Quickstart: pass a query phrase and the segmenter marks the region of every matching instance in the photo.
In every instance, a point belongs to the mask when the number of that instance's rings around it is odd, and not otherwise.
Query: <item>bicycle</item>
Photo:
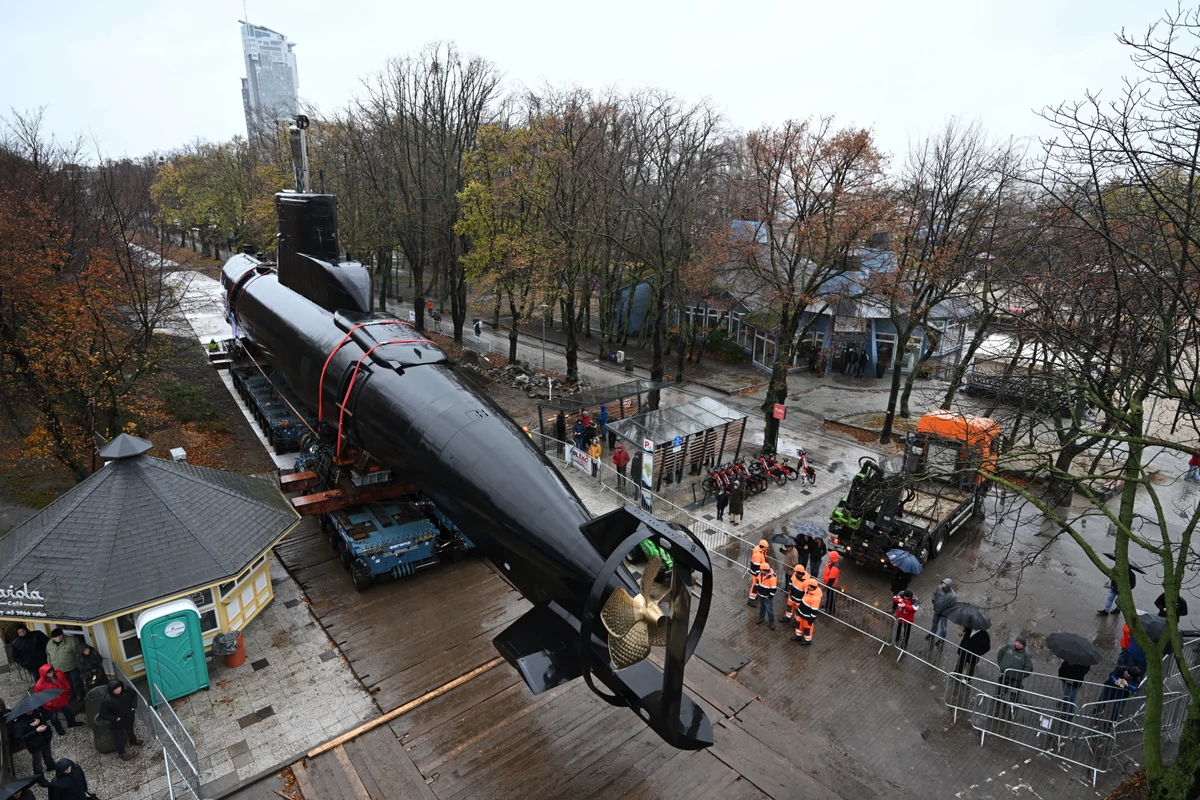
[[[816,470],[808,462],[806,452],[804,448],[799,448],[798,452],[800,460],[798,473],[802,473],[807,483],[811,486],[815,485],[816,481]]]

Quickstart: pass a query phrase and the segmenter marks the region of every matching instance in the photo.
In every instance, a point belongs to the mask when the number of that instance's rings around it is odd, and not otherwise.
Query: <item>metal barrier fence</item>
[[[1145,696],[1139,693],[1123,698],[1106,697],[1109,687],[1097,682],[1079,681],[1073,709],[1058,675],[1029,672],[1018,689],[1004,683],[999,665],[983,656],[964,659],[957,644],[914,624],[906,641],[897,641],[898,622],[890,612],[822,584],[825,597],[819,613],[880,643],[878,654],[889,646],[897,649],[897,662],[908,656],[945,675],[944,704],[958,717],[959,710],[970,714],[972,726],[981,733],[981,747],[989,734],[1091,771],[1094,786],[1099,773],[1111,771],[1120,757],[1142,746],[1145,723]],[[687,526],[707,548],[714,565],[714,592],[748,600],[753,549],[757,544],[724,526],[693,517],[689,512],[653,493],[648,493],[655,516]],[[1165,741],[1174,741],[1180,733],[1190,700],[1173,657],[1164,658],[1164,705],[1161,725]],[[644,491],[632,476],[620,476],[616,470],[600,461],[591,476],[603,488],[634,504],[641,502]],[[766,556],[780,579],[775,599],[776,617],[782,620],[791,570],[773,545]],[[543,452],[572,470],[577,468],[569,462],[570,445],[534,432]],[[1193,672],[1200,671],[1200,638],[1185,643],[1185,662]]]
[[[1085,719],[1064,712],[1061,698],[1042,696],[1001,683],[952,673],[947,675],[943,700],[957,715],[959,711],[969,713],[971,726],[980,733],[980,746],[984,745],[989,735],[1035,750],[1091,771],[1093,787],[1100,773],[1109,771],[1116,741],[1112,731],[1094,727]],[[1047,708],[1058,703],[1058,712],[1047,712]]]
[[[157,707],[150,703],[134,682],[111,660],[105,659],[105,664],[111,674],[118,677],[136,693],[141,717],[148,721],[154,738],[161,745],[167,764],[169,783],[176,778],[182,780],[188,789],[196,798],[200,797],[202,779],[194,741],[168,703],[160,699]],[[156,686],[149,684],[149,690],[152,695],[158,691]],[[176,772],[171,772],[172,766]]]

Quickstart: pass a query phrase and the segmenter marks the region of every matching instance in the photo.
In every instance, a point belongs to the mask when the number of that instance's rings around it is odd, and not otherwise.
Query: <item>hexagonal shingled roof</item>
[[[114,459],[0,540],[0,616],[91,623],[146,604],[235,577],[293,528],[299,517],[272,481],[145,456],[152,444],[124,433],[100,451],[100,457]]]

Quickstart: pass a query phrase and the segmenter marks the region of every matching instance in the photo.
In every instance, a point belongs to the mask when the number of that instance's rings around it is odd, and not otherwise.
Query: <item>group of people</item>
[[[839,554],[835,552],[829,554],[829,563],[821,572],[821,564],[827,551],[823,540],[798,533],[791,545],[785,548],[785,566],[790,567],[790,577],[787,592],[785,618],[797,622],[792,637],[799,645],[808,646],[812,644],[817,611],[822,608],[829,614],[836,614],[836,596],[840,579]],[[751,552],[751,580],[747,604],[758,607],[758,625],[768,622],[770,631],[775,629],[774,599],[778,586],[778,577],[769,562],[769,543],[763,538]]]
[[[31,755],[33,772],[39,784],[48,787],[51,800],[86,800],[91,797],[82,768],[67,758],[55,759],[52,749],[53,736],[66,736],[66,729],[85,725],[76,718],[76,706],[83,703],[88,692],[98,686],[106,687],[96,717],[111,724],[118,757],[126,761],[132,759],[126,745],[140,746],[145,743],[135,733],[137,694],[121,680],[107,676],[102,655],[91,646],[57,628],[52,629],[49,637],[40,631],[32,631],[23,625],[17,628],[12,648],[14,662],[28,673],[33,683],[30,694],[53,691],[58,693],[42,704],[8,721],[13,738],[23,744]],[[56,772],[53,781],[46,781],[46,771]],[[28,790],[13,797],[29,798],[33,794]]]
[[[798,534],[784,549],[784,565],[792,571],[787,591],[787,620],[797,620],[793,639],[803,645],[811,645],[817,610],[836,615],[836,597],[840,590],[840,555],[830,551],[823,537]],[[1111,720],[1119,719],[1124,700],[1138,691],[1146,673],[1146,658],[1126,624],[1120,644],[1121,650],[1116,665],[1105,678],[1097,703],[1110,705]],[[769,562],[769,543],[763,538],[752,551],[748,604],[758,608],[758,624],[768,623],[771,630],[775,629],[774,599],[779,581]],[[1000,672],[997,698],[1015,701],[1034,666],[1025,636],[1017,636],[999,649],[996,662]],[[921,601],[908,586],[912,575],[896,570],[892,585],[892,608],[896,621],[895,646],[907,649]],[[954,673],[974,677],[979,660],[992,650],[992,642],[987,630],[963,628]],[[952,578],[941,579],[932,597],[933,618],[925,640],[947,640],[949,608],[959,602]],[[1092,667],[1063,660],[1058,671],[1062,692],[1060,707],[1068,720],[1078,709],[1078,692]],[[1165,594],[1155,601],[1160,616],[1165,616]],[[1187,614],[1186,605],[1180,605],[1180,616]],[[827,554],[829,562],[821,569]]]
[[[741,481],[736,480],[727,488],[721,488],[716,495],[716,517],[718,521],[724,520],[726,510],[728,509],[730,523],[735,526],[739,525],[743,517],[746,493]]]

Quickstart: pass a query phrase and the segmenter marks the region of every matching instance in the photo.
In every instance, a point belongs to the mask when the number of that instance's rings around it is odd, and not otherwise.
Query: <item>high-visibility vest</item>
[[[766,549],[756,545],[752,552],[751,559],[751,563],[755,568],[756,571],[766,559]]]
[[[770,571],[764,574],[762,573],[758,576],[757,593],[758,598],[764,597],[769,600],[773,598],[776,592],[777,586],[777,576],[774,571]]]
[[[801,611],[806,618],[815,618],[816,611],[820,606],[823,594],[820,584],[815,578],[809,578],[805,583],[804,587],[805,591],[801,606]]]
[[[825,566],[822,576],[822,582],[826,585],[832,588],[836,588],[838,580],[840,576],[840,567],[835,563],[830,563]]]
[[[789,587],[789,599],[793,604],[798,605],[803,601],[806,589],[807,574],[803,572],[794,571],[791,580]]]

